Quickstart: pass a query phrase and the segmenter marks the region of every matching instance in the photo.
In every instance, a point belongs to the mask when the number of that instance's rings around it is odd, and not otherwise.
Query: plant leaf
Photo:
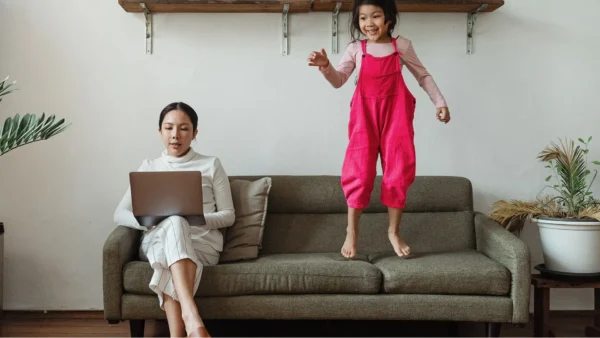
[[[2,129],[2,141],[0,144],[0,153],[2,153],[6,152],[8,139],[9,139],[10,130],[12,126],[12,117],[8,117],[5,121],[5,122]]]
[[[50,126],[40,135],[43,140],[48,139],[52,133],[60,127],[65,121],[65,119],[61,119],[54,124]]]
[[[584,140],[582,138],[578,138],[578,141],[584,144],[585,144]]]
[[[10,151],[21,146],[34,142],[47,139],[60,133],[68,128],[69,124],[65,125],[65,118],[55,122],[56,117],[52,115],[47,118],[44,112],[40,117],[34,114],[26,114],[21,118],[18,114],[13,117],[8,117],[0,127],[0,156],[5,154]],[[16,80],[11,83],[7,83],[8,76],[2,81],[0,81],[0,102],[2,101],[2,97],[18,90],[12,87],[16,84]]]
[[[37,136],[39,131],[43,127],[43,123],[45,118],[45,113],[42,113],[41,117],[36,121],[36,125],[35,129],[30,132],[30,135],[26,137],[25,142],[27,143],[32,142],[37,140]]]
[[[66,130],[70,125],[71,124],[67,124],[58,129],[54,131],[50,134],[47,137],[47,139],[56,135]]]
[[[13,126],[12,126],[8,141],[8,148],[12,148],[15,140],[16,140],[19,128],[20,120],[20,115],[16,114],[13,119]]]
[[[553,143],[541,152],[538,158],[543,161],[556,160],[555,170],[560,184],[560,189],[557,189],[561,196],[561,201],[565,208],[566,216],[571,217],[575,217],[584,206],[585,198],[585,193],[589,190],[586,180],[588,174],[585,159],[585,149],[571,141],[561,141],[559,146]]]
[[[600,165],[600,161],[593,161],[592,163],[596,165]]]
[[[16,89],[9,89],[17,82],[13,82],[7,85],[6,86],[6,81],[7,81],[9,77],[7,76],[4,80],[0,82],[0,103],[2,99],[2,96],[7,95],[10,93],[14,92]]]
[[[551,174],[550,176],[546,177],[545,181],[547,182],[552,178]]]
[[[26,132],[22,135],[20,139],[17,140],[18,143],[22,142],[27,143],[37,140],[37,133],[41,130],[42,126],[38,119],[35,115],[31,115],[29,126],[27,128]]]
[[[65,125],[65,118],[55,122],[56,117],[53,115],[46,118],[45,112],[39,117],[34,114],[26,114],[21,120],[17,116],[7,118],[6,122],[0,129],[0,156],[16,148],[30,143],[47,139],[60,133],[67,129],[70,124]]]

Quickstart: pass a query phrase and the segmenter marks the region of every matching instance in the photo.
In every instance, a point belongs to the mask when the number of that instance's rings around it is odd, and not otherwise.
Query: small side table
[[[556,337],[548,325],[550,305],[550,288],[594,288],[594,325],[585,327],[585,337],[600,337],[600,282],[570,282],[551,279],[545,277],[539,274],[533,274],[531,278],[531,283],[534,287],[534,337]]]

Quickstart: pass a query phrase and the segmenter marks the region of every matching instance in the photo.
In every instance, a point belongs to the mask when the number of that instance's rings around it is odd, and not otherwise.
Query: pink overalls
[[[341,183],[349,208],[365,208],[369,202],[374,183],[378,155],[381,154],[383,176],[380,199],[385,206],[404,209],[408,187],[414,182],[416,169],[415,158],[413,120],[416,100],[407,87],[401,72],[400,59],[396,44],[396,39],[392,38],[394,53],[384,57],[375,57],[366,53],[366,40],[362,41],[363,58],[356,89],[352,99],[349,126],[349,141],[342,169]]]

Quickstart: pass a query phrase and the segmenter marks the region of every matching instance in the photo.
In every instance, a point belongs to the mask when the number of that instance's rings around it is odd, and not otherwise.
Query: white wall
[[[169,102],[182,99],[200,112],[200,131],[196,150],[219,156],[230,174],[338,174],[346,144],[346,126],[352,83],[339,90],[332,89],[315,69],[309,69],[304,61],[311,50],[323,47],[330,51],[330,15],[325,12],[290,16],[290,56],[280,54],[281,14],[176,14],[155,16],[154,55],[145,55],[143,15],[125,13],[114,0],[0,0],[0,77],[9,74],[21,90],[0,103],[0,119],[12,114],[43,111],[65,117],[74,124],[67,132],[51,140],[28,146],[0,158],[0,220],[6,223],[4,308],[9,309],[102,309],[101,251],[105,239],[113,229],[112,213],[126,188],[128,171],[136,169],[144,158],[159,156],[161,144],[156,131],[158,112]],[[416,138],[419,175],[466,175],[474,183],[477,210],[487,211],[492,202],[501,198],[533,198],[540,191],[546,173],[535,156],[547,143],[557,138],[597,136],[590,155],[600,158],[600,144],[598,107],[600,34],[597,24],[600,2],[596,0],[510,0],[499,11],[479,16],[476,27],[476,55],[466,56],[466,14],[401,14],[398,32],[412,40],[421,59],[433,75],[450,104],[453,120],[448,126],[435,121],[433,106],[407,70],[408,84],[417,97]],[[552,309],[591,309],[590,290],[553,292]],[[530,226],[524,238],[532,248],[534,265],[541,262],[537,230]],[[341,50],[348,43],[347,15],[341,15]],[[342,55],[330,55],[336,63]]]

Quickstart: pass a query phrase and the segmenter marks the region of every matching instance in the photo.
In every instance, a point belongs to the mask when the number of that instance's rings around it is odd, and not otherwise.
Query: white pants
[[[202,238],[190,235],[190,226],[186,219],[178,216],[173,216],[164,220],[158,225],[152,229],[144,233],[141,240],[140,250],[139,254],[141,259],[150,263],[154,271],[149,287],[158,295],[161,309],[163,309],[164,299],[163,294],[166,294],[179,301],[169,268],[172,264],[184,259],[191,259],[196,265],[196,272],[194,282],[193,295],[197,291],[200,281],[203,268],[206,265],[214,265],[218,264],[219,258],[219,253]]]

